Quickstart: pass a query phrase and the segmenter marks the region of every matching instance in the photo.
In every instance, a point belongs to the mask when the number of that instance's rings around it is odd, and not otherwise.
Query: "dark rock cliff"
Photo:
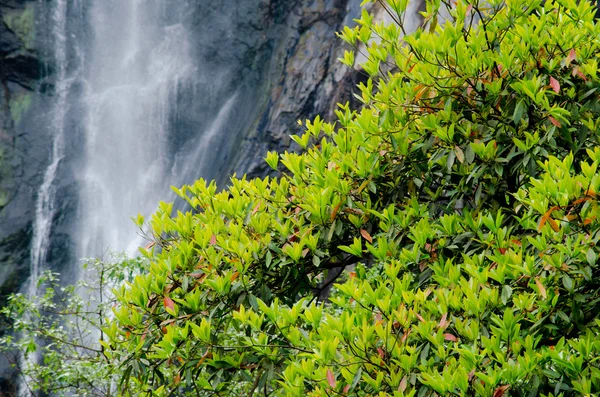
[[[34,199],[36,188],[41,182],[40,173],[44,165],[45,154],[42,143],[36,140],[36,135],[30,130],[30,116],[36,101],[36,92],[42,77],[42,63],[39,55],[35,48],[35,24],[34,3],[30,1],[0,0],[0,308],[4,305],[7,294],[18,290],[29,274],[29,247],[31,239],[35,205]],[[10,382],[0,378],[0,395],[9,389]],[[0,371],[4,371],[6,363],[0,360]],[[3,326],[0,319],[0,333]]]
[[[35,2],[23,0],[0,1],[0,306],[6,293],[15,291],[27,276],[29,265],[29,246],[34,208],[34,194],[36,187],[40,182],[39,172],[44,165],[44,152],[42,143],[36,140],[36,133],[30,130],[30,116],[35,106],[36,94],[42,75],[42,63],[36,48]]]
[[[353,24],[353,19],[358,17],[360,10],[360,0],[312,0],[300,2],[295,2],[285,15],[281,25],[276,28],[277,38],[265,77],[263,101],[254,124],[243,138],[233,169],[239,174],[246,173],[250,176],[262,176],[270,171],[263,158],[269,150],[281,151],[293,148],[290,136],[301,132],[302,128],[297,124],[297,120],[313,119],[317,114],[329,121],[333,120],[337,103],[354,100],[352,93],[360,80],[365,79],[364,75],[343,65],[338,60],[347,48],[335,33],[344,26]]]

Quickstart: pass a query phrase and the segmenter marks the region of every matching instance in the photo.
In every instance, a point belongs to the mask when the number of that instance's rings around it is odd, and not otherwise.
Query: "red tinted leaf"
[[[468,375],[468,379],[470,382],[473,378],[475,374],[475,369],[473,369],[473,371],[472,369]]]
[[[343,390],[344,393],[347,393],[350,389],[351,385],[346,385]]]
[[[550,85],[554,91],[554,92],[558,94],[560,91],[560,85],[559,83],[554,77],[550,76]]]
[[[538,232],[541,231],[544,225],[548,219],[550,219],[552,212],[560,208],[557,206],[553,206],[544,214],[540,220],[540,222],[538,228]]]
[[[335,218],[338,212],[341,205],[341,200],[333,209],[331,214],[330,217],[330,221],[332,222]]]
[[[552,228],[555,232],[559,232],[560,228],[556,221],[554,219],[550,218],[549,217],[548,222]]]
[[[212,358],[212,353],[209,351],[211,350],[207,350],[205,354],[204,354],[196,365],[196,368],[199,368],[202,364],[208,357],[208,359]]]
[[[407,378],[408,377],[404,376],[401,381],[398,387],[398,391],[403,392],[406,390],[407,386]]]
[[[370,234],[364,229],[360,229],[360,233],[362,237],[370,243],[372,243],[372,238]]]
[[[499,387],[494,391],[493,396],[494,397],[502,397],[506,391],[507,390],[510,388],[510,385],[504,385]]]
[[[378,347],[377,349],[379,357],[382,359],[385,357],[385,353],[382,349]]]
[[[330,387],[335,388],[336,384],[335,376],[334,375],[330,368],[327,371],[327,380]]]
[[[462,150],[459,146],[455,146],[455,149],[454,149],[457,160],[458,159],[460,163],[464,163],[465,156],[463,151]]]
[[[539,279],[536,278],[535,282],[539,290],[540,294],[543,299],[546,299],[547,296],[546,289]]]
[[[172,299],[167,296],[165,296],[163,300],[164,304],[164,307],[170,309],[170,310],[174,310],[174,303]]]
[[[567,221],[570,222],[571,222],[578,219],[579,217],[578,215],[572,214],[567,214],[566,217]]]
[[[415,97],[415,102],[418,102],[428,89],[428,86],[418,85],[415,90],[419,90],[418,91]]]
[[[445,313],[442,317],[438,326],[440,328],[445,329],[449,323],[447,320],[447,313]]]
[[[444,339],[447,341],[454,341],[454,342],[458,340],[458,338],[452,334],[448,333],[444,333]]]
[[[567,63],[568,64],[572,62],[572,61],[576,59],[576,53],[574,49],[575,48],[572,48],[569,53],[566,59]]]
[[[576,200],[571,203],[571,206],[575,206],[584,202],[587,201],[591,200],[591,197],[583,197]]]
[[[502,77],[506,76],[507,73],[505,72],[502,64],[497,64],[495,70],[495,75],[498,77]]]
[[[405,343],[412,330],[410,329],[404,333],[401,339],[401,342],[404,343]]]
[[[216,243],[216,235],[213,234],[211,237],[210,241],[210,245],[215,245]]]

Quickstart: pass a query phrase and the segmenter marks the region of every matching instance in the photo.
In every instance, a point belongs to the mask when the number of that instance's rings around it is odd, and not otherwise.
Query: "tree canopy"
[[[149,264],[132,282],[114,290],[118,302],[104,331],[103,355],[122,372],[122,395],[254,396],[436,396],[562,396],[600,394],[600,267],[598,263],[600,232],[599,210],[600,116],[598,62],[600,27],[594,19],[595,9],[589,1],[489,0],[427,1],[423,26],[412,33],[404,31],[407,0],[377,2],[390,15],[391,23],[376,21],[366,8],[354,28],[346,27],[339,36],[354,47],[341,61],[352,67],[357,50],[366,57],[360,68],[371,77],[359,86],[361,109],[340,104],[336,122],[305,121],[305,133],[293,137],[303,151],[267,154],[266,162],[279,173],[276,178],[250,179],[233,177],[228,188],[219,192],[215,183],[202,180],[175,190],[191,207],[173,214],[172,205],[164,202],[148,222],[141,217],[136,221],[152,235],[153,245],[143,252]],[[327,300],[318,299],[319,294],[335,283]]]

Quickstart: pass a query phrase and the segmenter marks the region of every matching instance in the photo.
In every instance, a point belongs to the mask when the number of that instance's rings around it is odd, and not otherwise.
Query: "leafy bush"
[[[7,306],[0,309],[1,313],[13,332],[0,338],[0,353],[6,356],[18,372],[21,388],[20,395],[85,396],[113,396],[122,374],[118,367],[108,362],[97,339],[104,339],[102,329],[115,302],[109,291],[143,269],[145,262],[141,259],[128,259],[120,254],[109,260],[89,260],[85,262],[86,279],[76,285],[66,286],[61,284],[58,274],[48,271],[37,280],[38,296],[29,297],[23,294],[10,295]]]
[[[304,153],[268,154],[266,160],[275,170],[281,162],[285,170],[278,179],[232,179],[229,189],[218,193],[215,184],[200,180],[175,191],[190,204],[191,210],[172,214],[172,205],[164,203],[147,224],[156,244],[144,254],[150,259],[149,270],[115,292],[119,301],[103,342],[105,355],[124,369],[122,393],[133,395],[349,395],[357,396],[510,395],[589,395],[600,392],[600,326],[599,207],[600,119],[598,61],[600,29],[594,19],[594,7],[587,1],[458,0],[450,9],[443,1],[428,1],[424,26],[411,34],[404,34],[405,0],[390,0],[382,5],[395,23],[378,22],[365,10],[355,28],[345,28],[339,36],[368,55],[362,69],[373,77],[359,87],[364,107],[356,112],[341,104],[336,124],[307,120],[305,134],[294,137]],[[339,279],[328,302],[316,302],[315,295],[333,281],[340,268],[357,265]],[[351,66],[355,56],[349,51],[342,61]]]

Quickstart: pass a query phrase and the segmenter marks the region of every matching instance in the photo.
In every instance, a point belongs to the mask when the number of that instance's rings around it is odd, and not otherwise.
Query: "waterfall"
[[[51,119],[46,127],[52,141],[51,157],[38,193],[31,257],[31,282],[50,264],[72,283],[81,278],[79,259],[102,256],[108,251],[134,254],[143,242],[132,219],[140,214],[147,216],[155,211],[160,201],[174,198],[169,186],[192,182],[199,177],[220,178],[219,171],[227,167],[241,131],[245,130],[256,104],[253,86],[260,72],[247,73],[242,49],[247,50],[247,44],[236,40],[231,33],[246,15],[231,13],[229,4],[213,4],[184,0],[39,0],[40,8],[52,16],[46,20],[51,58]],[[252,7],[260,8],[260,1],[251,1]],[[34,283],[29,292],[35,294]],[[60,234],[60,242],[54,237]]]
[[[51,13],[53,62],[56,67],[55,102],[51,113],[49,131],[52,138],[52,147],[48,166],[45,172],[42,183],[39,189],[36,204],[30,259],[31,263],[30,281],[28,287],[29,295],[36,295],[36,283],[44,267],[48,249],[52,222],[55,212],[55,189],[54,184],[59,164],[64,157],[65,123],[69,85],[73,81],[67,78],[67,0],[56,0]]]
[[[56,189],[55,185],[59,166],[65,155],[65,130],[69,93],[76,78],[68,75],[68,20],[67,16],[69,4],[67,0],[56,0],[51,6],[49,14],[52,63],[55,69],[55,80],[53,102],[50,112],[48,130],[51,140],[51,147],[48,165],[44,173],[42,183],[38,191],[35,208],[35,214],[30,254],[30,270],[29,281],[25,288],[25,292],[30,296],[36,296],[38,291],[37,281],[46,267],[47,256],[50,242],[52,223],[56,210]],[[24,366],[30,363],[38,363],[41,358],[38,354],[33,354],[27,357],[21,357],[19,366]],[[27,385],[29,379],[25,378],[18,386],[18,395],[24,397],[30,395]],[[39,0],[39,7],[45,7],[44,0]],[[79,7],[78,2],[74,2],[74,7]]]
[[[108,249],[134,253],[141,242],[136,238],[136,228],[131,219],[139,212],[147,216],[155,210],[159,200],[165,198],[169,187],[167,178],[169,166],[168,137],[171,116],[177,104],[178,90],[190,84],[195,67],[189,53],[190,39],[183,25],[166,17],[168,10],[166,1],[116,0],[94,1],[89,12],[93,38],[89,48],[90,60],[86,77],[88,91],[85,101],[86,109],[84,163],[80,176],[80,219],[77,233],[78,257],[100,256]]]

